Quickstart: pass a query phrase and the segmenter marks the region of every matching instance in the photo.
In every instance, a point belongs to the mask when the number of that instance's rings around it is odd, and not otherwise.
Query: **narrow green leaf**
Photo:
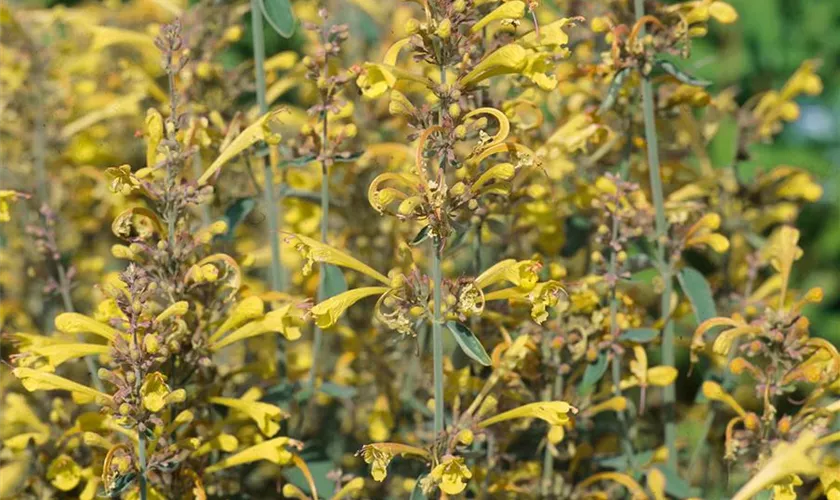
[[[717,316],[715,305],[711,289],[704,276],[698,271],[692,268],[688,267],[682,270],[678,275],[678,279],[682,288],[692,305],[696,318],[698,324],[710,318]]]
[[[640,343],[650,342],[658,336],[659,331],[652,328],[634,328],[632,329],[628,329],[621,333],[620,338],[622,340],[630,341]]]
[[[605,97],[597,112],[598,116],[612,108],[617,100],[624,83],[632,68],[623,68],[615,74]]]
[[[664,60],[656,61],[656,67],[675,78],[680,82],[695,86],[704,87],[711,85],[712,82],[694,77],[686,72],[680,69],[672,62]]]
[[[252,198],[240,198],[233,202],[225,211],[223,218],[227,225],[227,230],[225,234],[219,236],[223,239],[228,241],[232,240],[235,230],[238,226],[254,208],[256,204],[255,200]]]
[[[453,321],[449,321],[445,324],[453,334],[457,342],[466,355],[485,366],[491,366],[491,359],[480,342],[468,327],[460,323]]]
[[[583,395],[589,393],[592,389],[603,377],[606,372],[608,365],[608,355],[603,351],[598,357],[594,363],[587,365],[581,382],[578,387],[578,394]]]
[[[332,382],[324,382],[318,387],[318,391],[329,396],[339,399],[350,399],[356,396],[357,392],[358,392],[356,388],[337,384]]]
[[[296,20],[289,0],[260,0],[260,6],[264,17],[276,32],[285,38],[290,38],[294,33],[296,26]]]
[[[325,273],[324,282],[324,288],[321,294],[322,296],[322,300],[335,296],[348,290],[348,286],[343,273],[340,268],[334,265],[324,263],[326,264],[321,264],[321,271]]]
[[[430,225],[426,225],[418,232],[410,243],[411,246],[415,246],[419,244],[427,239],[430,233],[431,227]]]

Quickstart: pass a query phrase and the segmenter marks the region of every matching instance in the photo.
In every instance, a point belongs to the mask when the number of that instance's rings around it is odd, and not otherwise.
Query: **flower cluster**
[[[752,153],[800,117],[798,98],[821,93],[820,61],[806,59],[783,86],[750,96],[694,76],[693,43],[741,21],[734,7],[721,0],[550,2],[530,0],[428,0],[378,3],[367,0],[135,1],[47,8],[0,7],[2,108],[0,175],[0,387],[0,498],[259,498],[599,498],[840,498],[840,456],[836,455],[840,354],[836,345],[813,332],[808,309],[831,291],[797,289],[808,248],[795,225],[808,204],[820,201],[824,186],[804,165],[756,165]],[[722,156],[718,143],[726,133],[732,148]]]

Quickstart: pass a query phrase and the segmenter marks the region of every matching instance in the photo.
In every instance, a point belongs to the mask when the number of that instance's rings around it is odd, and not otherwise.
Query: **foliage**
[[[756,25],[750,2],[710,0],[676,2],[436,0],[400,3],[363,0],[139,1],[0,7],[3,123],[0,180],[0,336],[3,350],[0,498],[592,498],[838,498],[840,357],[830,331],[838,279],[799,279],[812,252],[830,262],[834,247],[807,214],[836,210],[834,180],[808,162],[777,162],[766,153],[796,142],[835,62],[822,66],[809,36],[794,42],[795,65],[762,45],[777,24]],[[697,64],[714,47],[732,47],[737,32],[762,65],[788,74],[772,88],[752,80],[746,56],[735,70]],[[832,8],[805,2],[796,18],[819,27]],[[801,149],[830,148],[830,140],[809,138]],[[821,50],[837,50],[835,32]]]

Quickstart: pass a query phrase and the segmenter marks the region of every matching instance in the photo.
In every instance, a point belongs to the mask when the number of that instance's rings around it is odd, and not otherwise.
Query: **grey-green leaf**
[[[679,81],[694,86],[705,87],[711,85],[712,82],[694,77],[691,75],[680,69],[672,62],[664,60],[659,60],[656,64],[657,67],[675,78]]]
[[[276,32],[285,38],[290,38],[294,33],[296,26],[296,20],[289,0],[260,0],[260,6],[264,17]]]
[[[426,225],[417,233],[409,245],[415,246],[419,244],[427,239],[430,233],[431,229],[431,225]]]
[[[679,476],[673,469],[663,466],[659,466],[658,468],[663,474],[666,480],[665,489],[667,494],[676,498],[681,499],[696,497],[699,493],[698,488],[693,487]]]
[[[613,107],[618,97],[623,86],[623,84],[629,74],[630,74],[631,68],[623,68],[615,74],[605,97],[597,112],[599,116]]]
[[[334,265],[326,263],[322,265],[321,269],[324,274],[324,287],[321,296],[321,300],[327,299],[344,292],[348,290],[348,286],[343,273],[340,268]]]
[[[693,268],[688,267],[679,272],[678,279],[680,284],[692,305],[698,324],[706,320],[717,316],[714,299],[709,285],[705,278],[700,272]]]
[[[583,375],[582,380],[578,387],[578,393],[581,395],[587,394],[603,377],[606,372],[609,362],[608,356],[605,352],[601,352],[594,363],[587,365]]]
[[[643,343],[649,342],[656,338],[659,332],[658,330],[651,328],[634,328],[632,329],[628,329],[621,333],[620,338],[622,340]]]
[[[453,321],[448,321],[446,324],[447,328],[452,332],[458,344],[467,356],[485,366],[491,366],[491,359],[490,357],[480,342],[468,327],[460,323]]]

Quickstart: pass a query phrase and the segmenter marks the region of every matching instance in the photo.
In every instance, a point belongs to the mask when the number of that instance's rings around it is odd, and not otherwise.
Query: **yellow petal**
[[[278,309],[270,312],[263,318],[248,323],[211,345],[211,350],[216,351],[235,342],[266,333],[273,332],[278,332],[289,340],[297,340],[300,336],[300,331],[297,325],[300,319],[300,314],[297,310],[293,310],[291,304],[286,304]]]
[[[69,455],[63,454],[55,458],[50,464],[47,471],[47,478],[51,483],[55,487],[62,491],[71,491],[80,483],[82,472],[81,468]]]
[[[252,401],[244,401],[239,399],[218,397],[213,397],[208,400],[212,403],[229,407],[237,410],[249,416],[257,425],[259,429],[265,436],[270,437],[277,433],[280,428],[279,422],[289,416],[285,411],[278,407],[267,403]]]
[[[483,428],[496,423],[512,419],[523,418],[537,418],[545,421],[552,425],[562,425],[569,421],[568,412],[577,413],[577,410],[568,403],[563,401],[553,401],[551,402],[540,402],[532,403],[507,411],[484,420],[479,423],[479,427]]]
[[[647,375],[647,380],[649,384],[663,387],[672,384],[676,379],[678,375],[678,371],[676,368],[669,366],[657,366],[648,370]]]
[[[666,500],[667,497],[665,493],[666,477],[658,468],[651,468],[647,474],[647,485],[655,500]]]
[[[753,474],[750,480],[733,496],[731,500],[746,500],[752,498],[762,490],[791,474],[801,474],[816,475],[820,472],[821,468],[811,451],[816,441],[816,436],[811,430],[802,432],[793,444],[783,442],[777,445],[772,452],[772,456],[757,473]]]
[[[738,18],[738,12],[729,4],[722,1],[714,1],[709,8],[709,14],[718,21],[725,24],[734,23]]]
[[[92,318],[78,313],[62,313],[55,318],[55,325],[58,330],[64,333],[71,334],[92,333],[100,336],[110,341],[114,341],[121,332]]]
[[[256,296],[250,296],[236,304],[220,327],[211,335],[210,341],[213,342],[226,332],[241,325],[247,321],[263,316],[265,307],[263,300]]]
[[[159,372],[154,372],[146,375],[141,387],[142,401],[144,407],[151,412],[157,412],[163,409],[167,402],[166,398],[170,393],[170,389],[165,382],[166,377]]]
[[[261,140],[271,144],[277,144],[280,139],[279,134],[272,133],[269,128],[271,122],[278,119],[279,114],[284,110],[279,109],[270,111],[261,117],[254,123],[248,127],[226,147],[201,176],[198,180],[199,185],[206,184],[225,164],[244,151]]]
[[[28,478],[29,466],[28,460],[12,460],[0,467],[0,475],[3,479],[0,483],[0,498],[13,498],[15,494],[19,493],[18,489],[23,486]]]
[[[69,360],[87,356],[106,354],[111,350],[107,345],[78,343],[62,343],[31,349],[31,352],[46,358],[49,366],[56,367]]]
[[[532,290],[536,285],[539,278],[536,272],[540,268],[539,263],[531,260],[519,261],[512,259],[506,259],[492,266],[475,279],[475,285],[481,289],[504,280],[509,282],[524,290]]]
[[[213,473],[228,468],[257,461],[265,460],[278,465],[286,465],[292,462],[293,458],[293,454],[287,450],[287,446],[298,444],[296,442],[287,437],[278,437],[258,444],[245,449],[210,466],[205,469],[205,473]]]
[[[519,19],[524,17],[526,7],[525,3],[519,0],[515,0],[504,3],[475,23],[470,30],[472,33],[476,33],[480,31],[491,22],[499,20],[514,19]]]
[[[375,295],[380,295],[388,291],[390,288],[382,287],[363,287],[361,288],[353,289],[334,296],[314,306],[310,311],[314,318],[316,323],[320,328],[325,329],[334,325],[345,310],[363,298]]]
[[[68,139],[100,122],[108,119],[126,116],[136,116],[141,113],[140,102],[145,96],[143,93],[133,93],[126,96],[115,99],[107,105],[85,115],[65,125],[60,132],[60,136],[64,139]]]
[[[711,400],[714,400],[722,402],[734,410],[742,418],[746,416],[746,412],[736,400],[730,395],[724,391],[720,384],[712,381],[705,381],[702,386],[702,391],[705,397]]]
[[[174,316],[177,317],[183,316],[188,311],[189,307],[189,303],[186,301],[180,301],[174,303],[158,315],[155,320],[156,322],[160,322]]]
[[[15,376],[20,379],[23,385],[28,391],[32,392],[40,390],[62,390],[69,391],[78,402],[104,401],[109,402],[113,399],[111,396],[67,379],[50,373],[43,372],[28,368],[19,367],[12,371]]]
[[[364,486],[364,479],[360,477],[355,477],[347,483],[331,497],[331,500],[342,500],[350,498],[353,498],[363,490]]]
[[[342,251],[303,235],[295,234],[291,234],[288,239],[302,256],[307,259],[310,270],[312,262],[321,262],[328,263],[355,270],[373,278],[387,285],[390,285],[390,281],[387,277],[365,264],[354,258]],[[304,274],[308,274],[305,267]]]

